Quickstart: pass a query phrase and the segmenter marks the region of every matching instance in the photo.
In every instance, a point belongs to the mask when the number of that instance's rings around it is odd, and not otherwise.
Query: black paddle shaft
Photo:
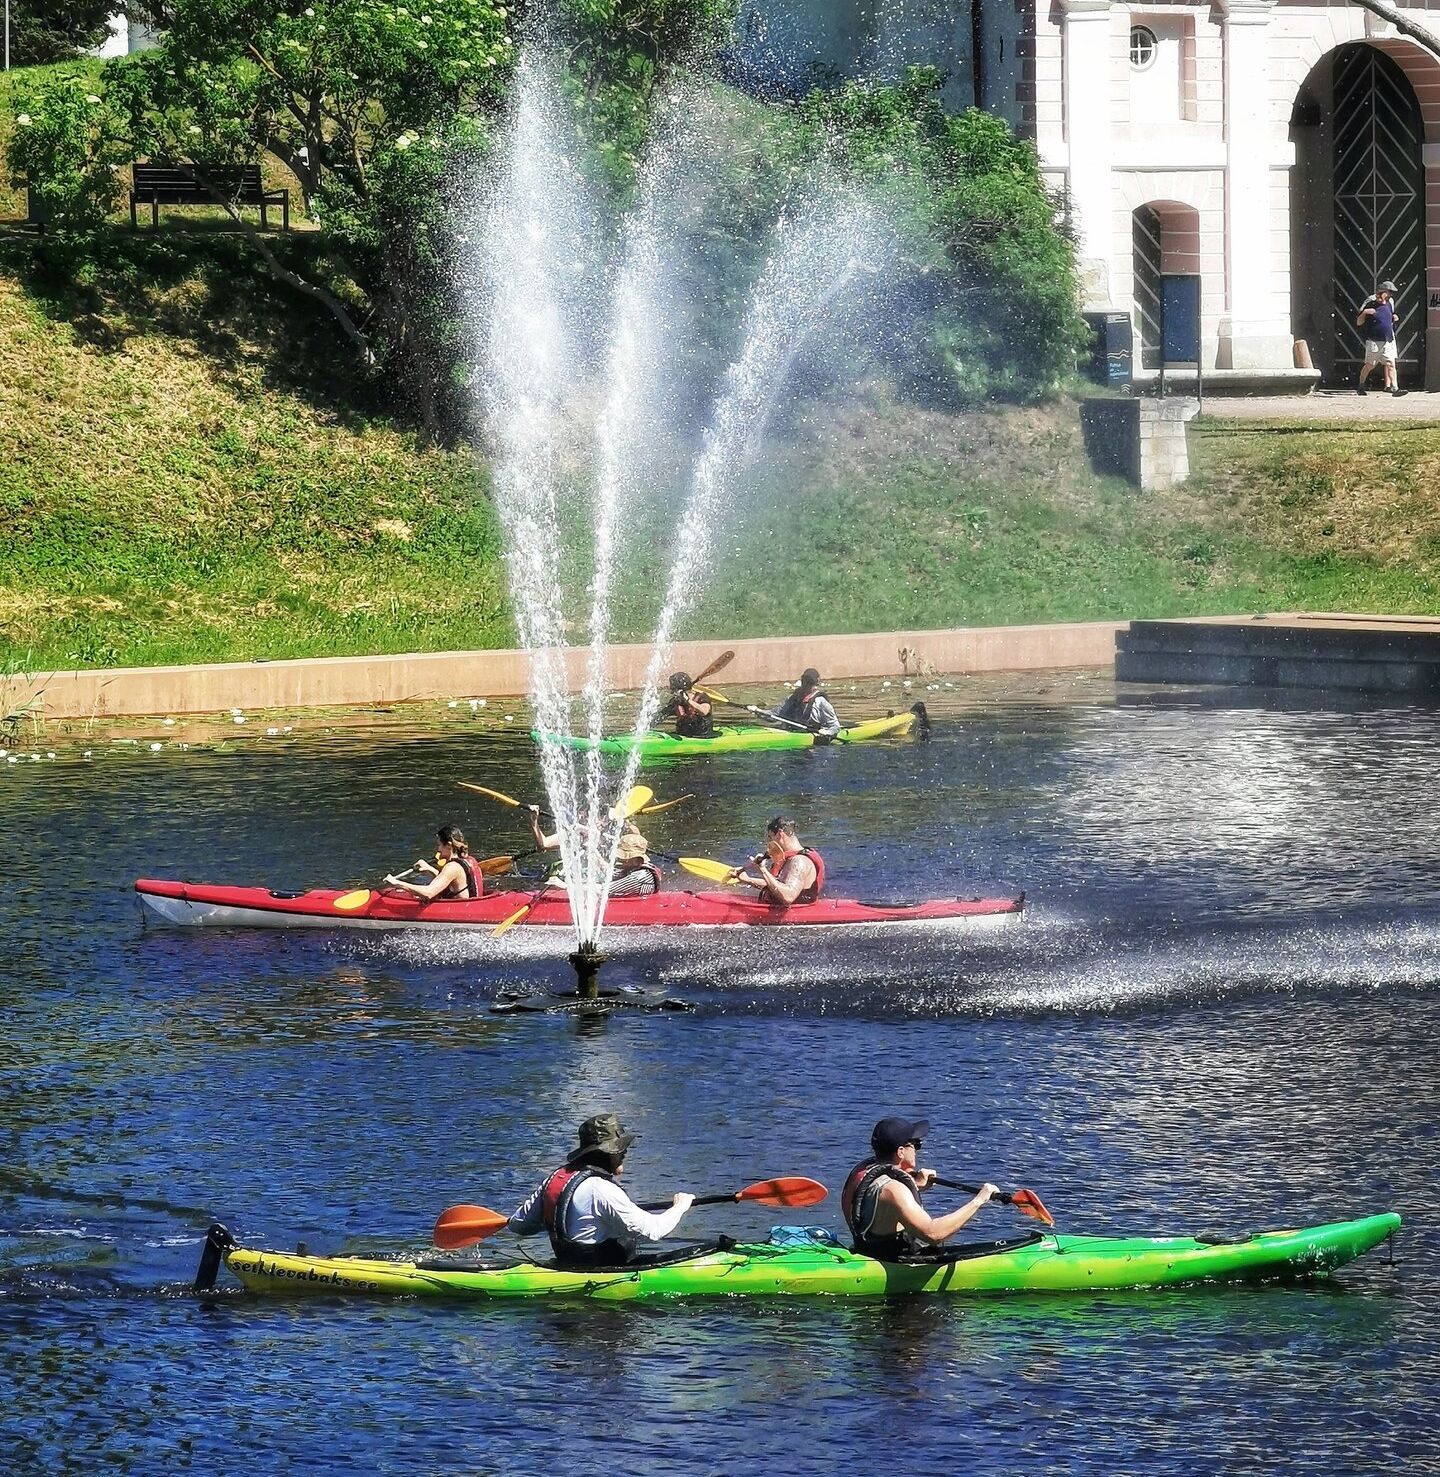
[[[696,1197],[693,1202],[695,1206],[728,1203],[737,1203],[737,1196],[734,1192],[726,1194],[715,1194]],[[647,1212],[658,1214],[670,1209],[673,1202],[648,1203],[639,1207]]]
[[[958,1190],[972,1194],[978,1193],[981,1187],[977,1185],[963,1183],[936,1176],[933,1181],[934,1184],[944,1187]],[[1000,1203],[1009,1204],[1013,1203],[1013,1196],[1005,1192],[997,1192],[992,1198]]]

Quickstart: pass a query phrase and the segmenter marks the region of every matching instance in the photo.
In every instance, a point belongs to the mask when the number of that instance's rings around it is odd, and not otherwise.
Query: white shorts
[[[1394,340],[1386,341],[1366,340],[1365,345],[1364,365],[1368,366],[1381,363],[1388,363],[1392,364],[1396,362],[1396,344]]]

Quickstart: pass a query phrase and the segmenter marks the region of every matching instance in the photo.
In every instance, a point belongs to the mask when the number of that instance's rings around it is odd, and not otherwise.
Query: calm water
[[[371,881],[427,850],[434,822],[459,819],[488,852],[524,845],[515,817],[453,787],[461,777],[526,794],[534,763],[522,737],[396,727],[153,754],[97,744],[95,758],[1,767],[0,1124],[0,1469],[12,1472],[836,1472],[901,1453],[906,1467],[973,1473],[1435,1472],[1440,1296],[1434,1132],[1440,1115],[1440,868],[1435,867],[1436,711],[1117,691],[1084,676],[966,684],[967,706],[927,692],[939,722],[931,744],[716,758],[645,773],[659,795],[700,798],[647,824],[656,847],[738,859],[781,808],[826,852],[837,891],[874,899],[1026,888],[1032,904],[1024,924],[964,941],[804,942],[692,938],[611,965],[609,982],[662,986],[699,1003],[695,1015],[577,1021],[489,1015],[497,990],[560,980],[532,940],[423,940],[143,931],[129,885],[137,874],[297,886]],[[1322,1288],[1209,1290],[1071,1300],[457,1307],[190,1297],[203,1228],[217,1217],[254,1245],[418,1250],[438,1209],[463,1199],[507,1209],[570,1146],[575,1121],[605,1107],[643,1133],[628,1170],[637,1196],[730,1188],[766,1173],[812,1173],[836,1188],[883,1111],[921,1112],[936,1122],[923,1159],[953,1174],[1034,1185],[1069,1231],[1246,1230],[1397,1208],[1408,1218],[1393,1264],[1374,1254]],[[695,1232],[762,1233],[783,1211],[697,1211]],[[868,717],[892,694],[869,691],[848,706]],[[1015,1226],[999,1208],[979,1223],[997,1235]],[[805,1217],[838,1223],[833,1200]]]

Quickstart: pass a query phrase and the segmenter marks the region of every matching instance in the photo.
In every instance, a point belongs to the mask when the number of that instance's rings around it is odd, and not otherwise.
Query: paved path
[[[1206,396],[1203,410],[1208,420],[1275,420],[1311,422],[1440,421],[1440,392],[1411,392],[1399,397],[1374,391],[1363,397],[1352,391],[1327,391],[1302,395],[1274,396]]]

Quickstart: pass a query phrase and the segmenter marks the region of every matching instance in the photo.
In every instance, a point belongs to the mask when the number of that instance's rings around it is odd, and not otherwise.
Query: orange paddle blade
[[[488,1238],[505,1228],[508,1223],[508,1217],[483,1207],[472,1205],[457,1205],[444,1210],[434,1223],[433,1242],[437,1247],[448,1250],[460,1248]]]
[[[786,1207],[802,1207],[816,1204],[826,1198],[828,1190],[822,1183],[806,1177],[790,1176],[756,1182],[735,1194],[735,1201]]]
[[[360,910],[371,900],[372,894],[371,889],[361,889],[348,892],[334,899],[332,905],[336,910],[344,912],[352,912]]]
[[[514,855],[499,855],[478,860],[477,865],[483,876],[500,875],[509,872],[515,860]]]
[[[1012,1206],[1023,1214],[1040,1221],[1047,1226],[1055,1226],[1054,1218],[1034,1191],[1026,1188],[1021,1188],[1012,1192],[1009,1198]]]

